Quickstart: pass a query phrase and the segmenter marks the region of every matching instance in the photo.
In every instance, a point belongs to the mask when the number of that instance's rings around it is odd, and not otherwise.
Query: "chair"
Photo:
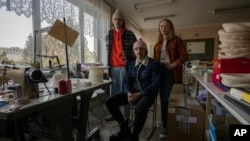
[[[149,140],[150,140],[156,128],[157,128],[156,123],[157,108],[157,97],[154,102],[154,103],[149,110],[151,113],[152,111],[152,123],[151,127],[152,127],[150,131],[148,133],[146,139]],[[134,111],[135,107],[133,106],[132,105],[131,112],[131,119],[134,120]],[[133,121],[130,125],[131,128],[133,124]]]
[[[104,108],[103,105],[105,103],[107,95],[106,95],[107,93],[102,89],[98,89],[94,91],[91,98],[89,106],[89,113],[90,111],[93,115],[94,116],[99,120],[97,121],[100,121],[102,127],[103,123],[102,121],[103,117],[103,116],[96,112],[95,109],[98,108],[99,108],[99,110],[103,112],[105,118],[106,113]],[[90,120],[88,120],[88,127],[90,131]]]

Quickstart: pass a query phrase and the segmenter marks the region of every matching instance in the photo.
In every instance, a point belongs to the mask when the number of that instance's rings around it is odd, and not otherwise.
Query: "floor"
[[[100,130],[99,136],[96,136],[94,140],[93,138],[93,141],[108,141],[110,135],[116,133],[118,130],[119,132],[119,127],[116,121],[106,121],[104,118],[108,113],[105,108],[106,113],[98,112],[98,115],[100,115],[100,116],[102,120],[102,124],[92,113],[89,113],[91,117],[92,121],[90,119],[90,129],[92,129],[99,126]],[[160,119],[159,109],[159,105],[156,106],[158,106],[157,109],[156,124],[152,126],[152,120],[153,112],[149,111],[148,116],[146,123],[140,136],[140,141],[145,141],[148,139],[146,139],[149,134],[151,130],[151,129],[155,129],[153,133],[151,138],[148,140],[154,141],[160,141],[159,136],[158,138],[159,134],[160,128],[157,127],[159,123]],[[130,125],[132,126],[132,122]],[[96,110],[98,111],[98,109]]]
[[[118,124],[114,121],[107,121],[105,120],[105,116],[107,116],[109,114],[104,104],[102,107],[98,106],[94,108],[93,109],[95,113],[98,113],[98,115],[102,122],[101,123],[99,119],[90,112],[89,115],[91,117],[92,121],[90,121],[90,129],[94,129],[96,127],[100,128],[100,132],[95,137],[92,141],[109,141],[109,136],[112,134],[116,133],[119,129],[119,128]],[[140,141],[166,141],[164,140],[159,138],[160,128],[159,129],[160,119],[160,111],[159,96],[157,100],[156,120],[156,124],[152,126],[153,114],[152,110],[148,113],[148,117],[143,129],[143,130],[140,135]],[[171,93],[180,94],[182,93],[182,85],[175,85]],[[154,131],[151,137],[148,140],[147,138],[153,127]],[[101,109],[103,108],[104,110]]]

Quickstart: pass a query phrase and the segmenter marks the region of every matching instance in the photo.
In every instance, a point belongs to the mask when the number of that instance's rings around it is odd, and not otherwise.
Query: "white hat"
[[[116,18],[124,20],[124,17],[120,10],[117,8],[114,13],[112,17],[112,19]]]

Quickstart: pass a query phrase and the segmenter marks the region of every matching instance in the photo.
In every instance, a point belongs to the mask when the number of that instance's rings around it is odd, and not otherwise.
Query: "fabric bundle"
[[[228,74],[223,73],[221,74],[220,75],[222,79],[222,84],[223,84],[229,87],[235,87],[246,88],[250,88],[250,74],[241,73],[243,74],[235,73],[236,74],[232,73]]]
[[[218,59],[228,59],[245,58],[250,59],[250,23],[226,23],[222,24],[223,29],[220,29],[218,32],[220,42],[218,52]],[[231,87],[246,88],[250,88],[250,70],[249,73],[222,73],[220,74],[221,78],[221,83],[226,86]],[[233,64],[232,67],[236,67]]]
[[[250,58],[250,23],[226,23],[222,24],[222,26],[224,28],[218,31],[219,39],[221,43],[219,44],[218,57],[219,59],[236,58]]]

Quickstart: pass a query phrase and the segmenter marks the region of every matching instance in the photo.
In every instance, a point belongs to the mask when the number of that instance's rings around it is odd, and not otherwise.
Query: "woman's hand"
[[[174,63],[168,64],[167,67],[170,71],[171,70],[177,66],[177,63],[175,61]]]

